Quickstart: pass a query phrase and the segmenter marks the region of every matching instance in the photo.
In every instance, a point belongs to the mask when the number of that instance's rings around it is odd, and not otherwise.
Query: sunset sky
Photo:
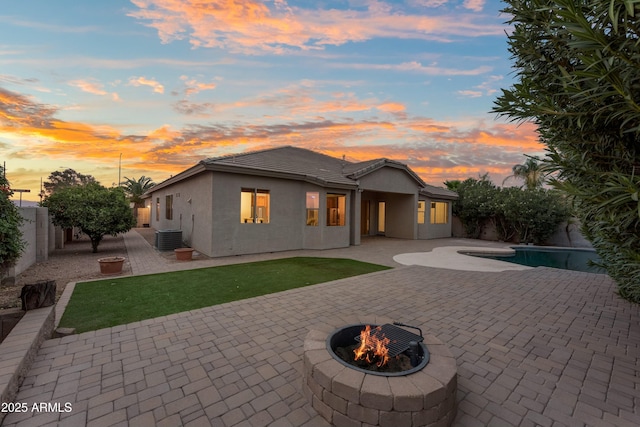
[[[445,179],[463,179],[487,172],[498,185],[526,155],[543,153],[532,125],[511,124],[489,112],[501,88],[510,87],[513,77],[506,36],[508,18],[498,11],[506,5],[496,0],[409,0],[405,1],[339,0],[112,0],[106,1],[32,0],[4,3],[0,15],[0,161],[5,162],[12,187],[32,190],[23,200],[38,200],[41,179],[46,180],[51,172],[71,168],[94,177],[107,187],[117,184],[120,164],[122,178],[150,177],[157,183],[208,157],[291,144],[354,161],[385,157],[406,163],[427,182],[440,187]]]

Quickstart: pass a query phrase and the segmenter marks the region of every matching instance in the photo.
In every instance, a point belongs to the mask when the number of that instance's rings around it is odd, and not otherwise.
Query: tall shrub
[[[481,234],[483,228],[486,222],[490,221],[495,212],[495,199],[498,193],[498,189],[489,179],[487,175],[483,175],[479,179],[469,178],[455,186],[459,196],[457,200],[453,202],[452,211],[454,215],[459,217],[465,229],[466,234],[472,238],[478,238]]]
[[[640,302],[640,45],[640,2],[628,0],[505,0],[508,5],[504,12],[512,17],[513,32],[509,37],[509,47],[516,71],[517,82],[497,99],[494,111],[515,120],[532,121],[537,125],[541,141],[548,147],[550,164],[559,174],[554,184],[572,197],[577,215],[583,225],[583,233],[592,242],[609,274],[617,282],[620,295],[634,302]]]
[[[496,202],[495,219],[497,233],[506,241],[516,241],[522,243],[544,244],[555,232],[562,222],[568,220],[570,212],[566,200],[556,191],[541,189],[522,189],[512,187],[501,189]]]
[[[0,279],[4,276],[6,272],[20,257],[24,249],[25,245],[20,227],[23,221],[18,209],[15,205],[9,198],[12,194],[9,183],[5,177],[4,168],[0,165]]]
[[[467,235],[472,238],[478,238],[487,224],[494,224],[499,239],[521,243],[544,244],[553,234],[561,223],[569,218],[569,207],[565,198],[557,191],[542,189],[523,189],[514,187],[504,188],[498,188],[485,176],[479,180],[470,178],[462,182],[457,188],[459,198],[453,203],[453,214],[459,217],[465,228]]]

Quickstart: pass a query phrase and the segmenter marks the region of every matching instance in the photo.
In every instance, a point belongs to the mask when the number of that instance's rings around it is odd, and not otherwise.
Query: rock
[[[55,280],[46,280],[37,282],[34,284],[28,284],[23,286],[20,297],[22,304],[22,310],[26,311],[44,307],[47,307],[55,304],[56,286]]]

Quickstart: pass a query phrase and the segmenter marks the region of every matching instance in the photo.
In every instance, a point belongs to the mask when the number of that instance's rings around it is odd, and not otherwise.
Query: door
[[[380,201],[379,203],[378,201],[378,234],[385,234],[386,212],[386,204],[384,201]]]

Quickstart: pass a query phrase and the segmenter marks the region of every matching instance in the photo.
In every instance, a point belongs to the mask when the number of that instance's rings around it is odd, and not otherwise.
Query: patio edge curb
[[[55,316],[55,305],[47,307],[28,311],[7,337],[0,345],[0,384],[0,402],[9,403],[13,401],[23,380],[30,368],[41,345],[45,339],[50,338],[54,330]],[[6,412],[0,412],[0,424],[6,414]]]

